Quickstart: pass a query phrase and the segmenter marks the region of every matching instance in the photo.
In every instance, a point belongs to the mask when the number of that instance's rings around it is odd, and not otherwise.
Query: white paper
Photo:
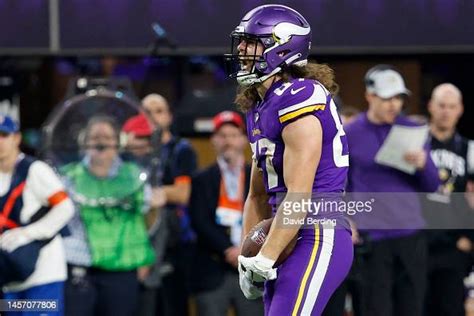
[[[393,125],[388,135],[375,157],[375,161],[380,164],[392,167],[407,173],[410,174],[414,174],[416,170],[416,167],[406,162],[404,156],[407,152],[419,150],[423,149],[425,142],[426,144],[429,129],[427,125],[410,127],[398,125]]]

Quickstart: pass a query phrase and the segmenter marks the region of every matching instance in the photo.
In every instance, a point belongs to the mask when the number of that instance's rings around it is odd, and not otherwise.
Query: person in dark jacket
[[[193,289],[195,293],[198,315],[215,316],[226,315],[227,310],[231,305],[235,308],[237,315],[263,315],[263,305],[261,301],[250,301],[246,299],[240,290],[237,268],[242,231],[242,217],[244,200],[248,192],[249,184],[250,166],[245,163],[244,150],[246,143],[243,120],[236,112],[225,111],[215,116],[214,121],[214,131],[211,140],[217,154],[217,162],[194,176],[192,182],[192,190],[189,208],[193,227],[197,236],[197,249],[192,276]]]
[[[451,84],[445,83],[434,88],[428,105],[428,109],[431,117],[430,124],[431,157],[438,168],[440,178],[442,182],[437,192],[427,195],[424,207],[424,214],[431,229],[427,231],[429,251],[428,280],[427,294],[425,305],[427,315],[464,315],[464,285],[463,281],[470,269],[471,260],[470,255],[473,249],[473,235],[472,231],[473,215],[463,194],[474,177],[474,142],[463,137],[456,131],[456,125],[463,112],[462,95],[458,88]]]

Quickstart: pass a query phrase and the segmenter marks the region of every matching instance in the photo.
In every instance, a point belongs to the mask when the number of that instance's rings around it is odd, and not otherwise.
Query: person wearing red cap
[[[125,133],[126,143],[126,150],[130,152],[135,157],[138,162],[144,163],[143,158],[152,155],[153,150],[151,142],[151,138],[153,133],[153,126],[145,115],[141,114],[134,116],[127,120],[122,128],[122,133]],[[166,203],[166,195],[163,188],[153,187],[150,204],[151,208],[155,209],[163,207]],[[149,168],[151,166],[148,165],[143,167]]]
[[[126,143],[125,144],[126,151],[132,154],[135,160],[151,173],[152,171],[151,161],[153,154],[153,149],[151,141],[153,131],[153,127],[148,118],[143,114],[139,114],[132,117],[125,122],[121,132],[124,134]],[[159,214],[161,209],[166,203],[166,195],[163,187],[154,185],[154,181],[149,181],[146,187],[150,194],[149,193],[150,200],[149,201],[150,211],[147,215],[147,221],[149,225],[154,222]],[[138,277],[142,284],[148,284],[148,281],[146,281],[149,277],[151,272],[152,266],[147,266],[138,268]],[[156,266],[161,265],[161,253],[155,262]],[[144,298],[147,295],[142,292],[141,294]],[[158,252],[160,251],[155,246],[155,251]]]
[[[233,303],[238,315],[263,315],[263,303],[256,301],[246,300],[239,288],[239,284],[237,268],[237,258],[240,252],[240,242],[242,226],[242,217],[244,198],[248,192],[250,175],[250,166],[245,163],[244,150],[246,144],[245,127],[241,116],[234,112],[226,111],[218,114],[213,118],[214,130],[211,140],[217,155],[217,162],[194,176],[192,182],[192,190],[189,208],[192,224],[197,236],[197,250],[192,279],[192,287],[196,295],[196,304],[199,315],[225,315],[229,306],[229,301]]]
[[[223,111],[216,115],[213,119],[214,127],[214,131],[215,133],[219,130],[222,125],[228,123],[228,124],[232,124],[237,127],[243,129],[244,129],[244,125],[242,117],[237,113],[232,111]]]
[[[126,149],[131,152],[134,156],[138,157],[142,157],[146,155],[151,153],[152,150],[150,141],[153,130],[151,125],[147,118],[143,115],[139,114],[127,120],[122,128],[122,132],[125,133],[126,139]]]

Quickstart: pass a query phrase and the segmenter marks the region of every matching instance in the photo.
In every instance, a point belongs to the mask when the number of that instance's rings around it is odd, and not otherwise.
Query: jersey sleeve
[[[306,79],[294,80],[289,86],[283,88],[284,90],[281,94],[278,109],[278,118],[280,123],[283,127],[300,118],[307,115],[314,115],[319,118],[324,112],[326,110],[329,92],[320,84],[312,80]],[[278,95],[279,91],[274,91]]]
[[[31,166],[28,174],[27,183],[33,193],[43,206],[54,206],[60,203],[64,200],[68,198],[64,186],[57,175],[49,165],[41,161],[35,161]]]

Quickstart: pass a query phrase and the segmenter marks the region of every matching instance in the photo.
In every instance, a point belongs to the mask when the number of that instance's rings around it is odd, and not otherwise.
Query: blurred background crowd
[[[237,257],[240,253],[241,214],[248,187],[251,158],[244,115],[234,107],[236,83],[228,79],[222,55],[230,44],[229,34],[246,10],[269,1],[240,1],[221,3],[206,1],[143,2],[117,1],[112,9],[107,1],[60,2],[56,1],[0,1],[0,24],[5,31],[0,38],[0,281],[4,299],[57,299],[61,315],[263,315],[262,302],[245,300],[238,286]],[[474,120],[472,78],[474,72],[472,18],[474,4],[460,1],[317,1],[285,2],[306,15],[312,26],[314,36],[312,60],[332,66],[341,90],[335,100],[350,144],[349,192],[432,192],[414,204],[395,203],[390,211],[394,222],[410,219],[410,230],[396,224],[384,232],[360,229],[355,218],[353,222],[354,261],[351,273],[329,302],[324,315],[474,315],[474,224]],[[424,149],[403,158],[416,169],[410,174],[377,165],[373,157],[394,125],[429,127]],[[219,214],[232,214],[237,220],[227,221]]]

